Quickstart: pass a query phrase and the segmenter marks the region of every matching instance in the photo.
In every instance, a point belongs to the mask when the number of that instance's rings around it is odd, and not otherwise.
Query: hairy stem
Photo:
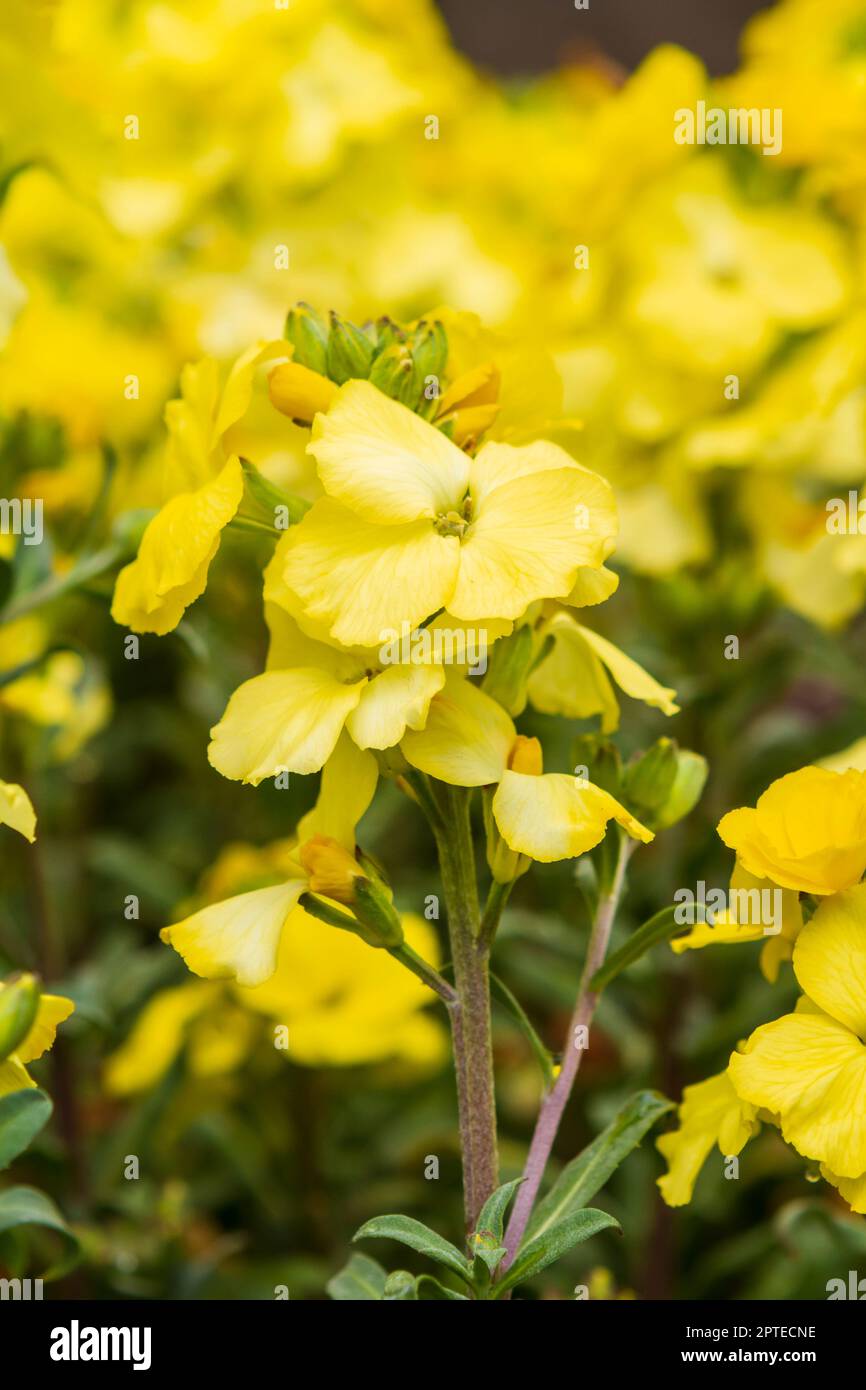
[[[584,1034],[593,1020],[598,996],[590,989],[590,982],[604,961],[615,915],[623,885],[626,866],[635,844],[627,836],[619,832],[620,842],[615,868],[609,888],[599,899],[593,922],[576,1004],[569,1025],[567,1044],[561,1069],[554,1085],[542,1101],[524,1170],[524,1181],[519,1188],[506,1233],[505,1242],[507,1253],[500,1266],[503,1273],[512,1263],[527,1226],[560,1123],[577,1075],[584,1050]]]
[[[437,788],[442,799],[445,827],[436,834],[448,922],[457,999],[449,1008],[452,1030],[464,1179],[464,1203],[468,1232],[474,1230],[481,1207],[498,1184],[498,1157],[492,1052],[488,957],[488,947],[480,934],[481,927],[469,813],[469,793],[460,788]]]

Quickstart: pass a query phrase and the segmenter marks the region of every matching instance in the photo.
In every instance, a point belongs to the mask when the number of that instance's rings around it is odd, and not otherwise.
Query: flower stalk
[[[618,850],[610,885],[599,899],[593,922],[577,999],[568,1030],[568,1042],[560,1071],[552,1088],[545,1096],[541,1104],[523,1174],[525,1180],[518,1191],[505,1236],[506,1253],[501,1268],[503,1274],[513,1261],[528,1224],[564,1111],[572,1091],[585,1048],[580,1044],[594,1017],[598,995],[591,987],[591,981],[604,962],[617,908],[623,887],[626,867],[636,843],[618,829]]]

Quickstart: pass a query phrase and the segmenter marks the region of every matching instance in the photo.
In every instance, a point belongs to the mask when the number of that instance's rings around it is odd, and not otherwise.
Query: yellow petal
[[[36,831],[36,814],[28,795],[20,785],[0,781],[0,824],[5,824],[16,830],[32,843],[35,839]]]
[[[442,667],[433,665],[392,665],[375,675],[364,688],[358,706],[348,715],[346,727],[360,749],[383,749],[392,747],[400,741],[407,729],[418,730],[424,727],[431,701],[445,683],[445,673]]]
[[[472,368],[462,373],[441,396],[438,406],[437,417],[441,419],[457,408],[488,406],[497,403],[500,383],[500,372],[493,361]]]
[[[478,786],[496,783],[507,767],[507,760],[516,736],[515,726],[500,705],[467,680],[452,676],[431,703],[425,727],[420,732],[406,732],[400,747],[410,764],[434,777],[456,786]]]
[[[35,1021],[26,1037],[16,1050],[16,1055],[21,1063],[28,1063],[40,1057],[51,1048],[55,1040],[57,1027],[73,1013],[75,1006],[72,1000],[59,996],[43,993],[40,997]]]
[[[320,478],[327,493],[366,520],[378,524],[405,523],[447,512],[459,506],[468,485],[469,459],[444,434],[405,406],[390,399],[367,381],[351,380],[339,390],[327,413],[316,417],[308,450],[316,459]]]
[[[866,885],[862,884],[825,899],[797,937],[793,955],[795,973],[802,989],[821,1009],[866,1040]]]
[[[348,715],[359,703],[366,679],[345,686],[326,672],[311,668],[269,671],[242,684],[232,695],[221,721],[212,729],[208,755],[211,765],[225,777],[257,785],[264,779],[285,771],[306,774],[320,770],[332,753]]]
[[[525,473],[490,489],[488,477],[482,481],[483,496],[476,508],[473,494],[473,518],[461,545],[459,572],[454,592],[447,606],[456,616],[468,620],[487,617],[518,618],[536,598],[567,596],[573,586],[580,566],[601,564],[610,550],[609,510],[595,503],[596,483],[588,490],[585,478],[596,478],[575,467]],[[485,448],[508,449],[512,446],[498,445]],[[590,504],[597,509],[584,511]]]
[[[572,589],[563,601],[570,606],[576,607],[593,606],[606,601],[619,587],[619,575],[603,565],[597,568],[583,566],[579,569]]]
[[[842,1178],[832,1172],[827,1165],[821,1165],[821,1173],[825,1180],[837,1188],[840,1194],[849,1205],[853,1212],[866,1215],[866,1172],[856,1178]]]
[[[460,546],[456,536],[440,536],[427,521],[381,527],[359,520],[355,514],[328,499],[320,499],[292,531],[285,576],[290,588],[301,598],[307,615],[328,625],[332,638],[346,646],[376,647],[387,640],[390,632],[399,634],[405,621],[413,628],[449,603],[457,572]]]
[[[206,907],[180,922],[161,930],[161,939],[179,952],[192,972],[209,979],[233,978],[243,985],[255,986],[269,979],[275,970],[281,932],[288,916],[307,887],[306,878],[252,891]]]
[[[718,1144],[721,1153],[726,1157],[737,1155],[760,1126],[755,1119],[755,1107],[740,1101],[726,1071],[704,1081],[685,1088],[679,1112],[679,1129],[659,1137],[655,1145],[668,1161],[668,1172],[656,1181],[666,1203],[672,1208],[690,1202],[697,1177],[714,1144]]]
[[[329,837],[349,850],[354,849],[356,827],[372,801],[378,778],[378,767],[374,756],[358,747],[345,731],[340,736],[333,752],[323,767],[319,795],[315,805],[298,823],[298,841],[302,843],[316,835]]]
[[[730,1057],[730,1075],[739,1097],[778,1115],[783,1137],[805,1156],[828,1164],[832,1171],[844,1177],[856,1177],[866,1171],[866,1045],[842,1023],[820,1012],[794,1013],[758,1028],[746,1043],[744,1051]]]
[[[270,399],[275,408],[292,419],[311,421],[317,413],[327,411],[339,389],[331,380],[297,362],[289,362],[278,366],[269,373],[268,386]]]
[[[619,706],[610,681],[602,663],[582,636],[582,630],[570,614],[559,612],[546,624],[544,631],[554,637],[554,647],[530,675],[527,688],[532,705],[543,713],[573,718],[587,718],[600,713],[602,733],[612,732],[619,725]]]
[[[719,823],[718,832],[723,841],[737,852],[738,859],[748,871],[790,889],[825,895],[838,892],[857,883],[866,868],[866,774],[852,769],[840,774],[819,767],[807,767],[774,781],[758,800],[755,808],[740,808],[725,815]]]
[[[35,1083],[14,1054],[0,1062],[0,1097],[28,1088],[35,1087]]]
[[[604,838],[609,819],[615,819],[631,835],[646,843],[653,839],[653,834],[642,825],[613,797],[601,788],[562,774],[529,775],[513,771],[505,771],[493,799],[493,814],[500,832],[510,849],[544,863],[580,856]]]
[[[662,686],[635,661],[598,633],[579,624],[582,638],[607,668],[617,685],[628,695],[662,711],[669,716],[678,712],[679,706],[674,702],[675,690]]]
[[[243,492],[243,475],[239,460],[234,456],[225,465],[217,478],[195,491],[173,497],[150,522],[143,536],[136,559],[123,569],[118,576],[111,612],[115,622],[139,632],[151,632],[163,635],[176,627],[187,607],[205,591],[209,566],[219,546],[220,533],[237,511]]]

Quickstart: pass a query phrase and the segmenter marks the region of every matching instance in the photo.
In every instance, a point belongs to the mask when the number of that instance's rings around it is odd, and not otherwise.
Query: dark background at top
[[[676,42],[702,58],[712,74],[732,71],[737,64],[739,35],[748,16],[768,6],[768,0],[590,0],[590,10],[576,11],[572,0],[438,0],[458,48],[483,67],[506,74],[532,73],[554,68],[562,58],[579,52],[587,45],[604,53],[627,69],[633,69],[653,47],[663,42]]]

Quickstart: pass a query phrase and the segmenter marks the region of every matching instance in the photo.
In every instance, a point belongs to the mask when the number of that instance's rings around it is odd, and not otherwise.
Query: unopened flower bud
[[[374,344],[364,331],[332,311],[330,317],[330,328],[327,357],[327,372],[332,381],[342,384],[352,378],[368,379],[374,356]]]
[[[0,1061],[14,1053],[30,1032],[37,1015],[40,993],[38,979],[28,972],[4,984],[0,983]]]
[[[269,375],[268,386],[270,399],[275,408],[295,421],[306,423],[311,422],[316,413],[327,411],[338,388],[328,378],[297,362],[293,361],[276,366]]]
[[[316,372],[323,375],[327,373],[328,332],[326,325],[309,305],[302,302],[289,311],[286,321],[284,335],[294,348],[293,361]]]

